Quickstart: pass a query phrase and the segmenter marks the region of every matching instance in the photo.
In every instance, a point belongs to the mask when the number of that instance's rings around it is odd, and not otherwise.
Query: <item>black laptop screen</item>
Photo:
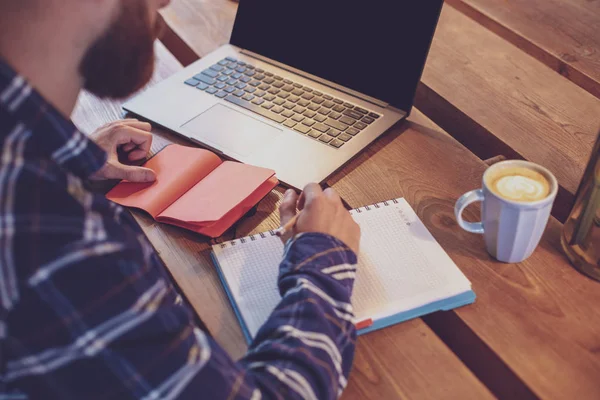
[[[330,81],[387,102],[400,109],[409,111],[412,105],[418,81],[422,72],[443,1],[437,0],[241,0],[231,39],[232,44]]]

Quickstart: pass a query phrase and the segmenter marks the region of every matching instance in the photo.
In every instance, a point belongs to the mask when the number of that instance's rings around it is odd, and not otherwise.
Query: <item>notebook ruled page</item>
[[[368,318],[377,319],[419,307],[437,300],[441,300],[470,290],[470,283],[428,231],[405,200],[399,199],[351,211],[353,216],[361,228],[361,249],[352,301],[357,320]],[[284,247],[278,238],[267,233],[215,246],[214,250],[231,293],[253,338],[280,299],[277,286],[278,269]]]

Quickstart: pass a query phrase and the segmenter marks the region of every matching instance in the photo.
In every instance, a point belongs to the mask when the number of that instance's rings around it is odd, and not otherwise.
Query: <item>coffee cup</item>
[[[510,263],[521,262],[530,256],[538,245],[547,224],[558,189],[557,180],[549,170],[531,162],[516,160],[509,160],[492,165],[484,172],[482,188],[464,194],[455,204],[455,216],[460,227],[468,232],[483,234],[487,250],[497,260]],[[466,222],[461,215],[467,206],[477,201],[482,201],[481,222]]]

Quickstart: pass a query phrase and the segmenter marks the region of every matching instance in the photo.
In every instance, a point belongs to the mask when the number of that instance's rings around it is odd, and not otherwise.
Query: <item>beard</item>
[[[153,44],[162,29],[162,19],[157,17],[156,24],[152,25],[146,0],[126,0],[121,2],[122,6],[117,18],[110,27],[92,46],[87,52],[80,66],[80,72],[84,80],[84,88],[90,92],[101,98],[121,99],[129,96],[144,86],[151,79],[154,69],[154,49]]]

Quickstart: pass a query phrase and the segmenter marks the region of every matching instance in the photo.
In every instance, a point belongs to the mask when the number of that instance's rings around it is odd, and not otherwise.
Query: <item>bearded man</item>
[[[153,43],[159,30],[158,10],[170,0],[0,0],[0,399],[197,399],[338,398],[346,384],[354,352],[355,334],[350,298],[353,284],[352,272],[336,279],[335,271],[355,271],[360,232],[334,191],[310,184],[299,198],[294,191],[287,191],[280,209],[282,224],[292,219],[298,207],[302,212],[287,242],[277,282],[283,299],[255,337],[246,356],[234,362],[205,330],[177,289],[132,217],[120,207],[85,189],[85,180],[122,179],[147,183],[156,179],[152,170],[119,162],[118,151],[132,162],[145,159],[152,141],[149,124],[132,119],[112,123],[93,133],[93,141],[76,129],[69,118],[82,87],[103,98],[124,98],[143,86],[153,73]]]

